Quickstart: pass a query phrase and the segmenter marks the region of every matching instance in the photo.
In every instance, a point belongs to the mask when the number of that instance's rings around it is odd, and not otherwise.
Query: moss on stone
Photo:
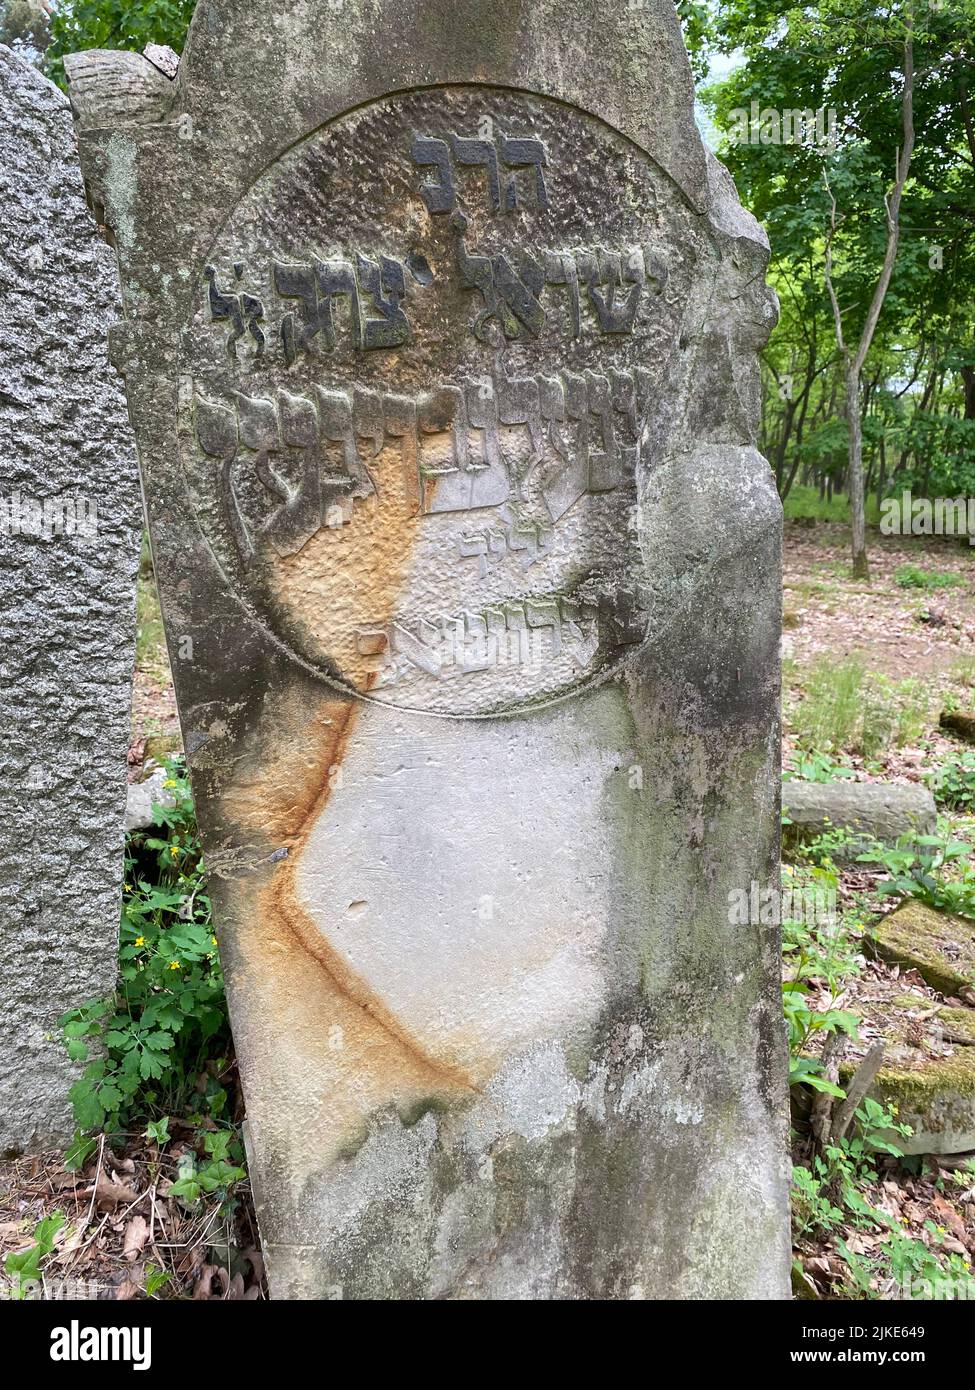
[[[889,963],[916,969],[929,986],[947,995],[954,995],[961,989],[975,985],[975,922],[935,910],[911,898],[871,931],[869,942],[876,954]],[[957,955],[948,954],[946,948],[949,944],[959,950]]]
[[[918,1066],[889,1065],[880,1070],[870,1091],[870,1097],[891,1109],[900,1123],[909,1125],[913,1133],[906,1137],[892,1130],[882,1136],[907,1154],[960,1152],[969,1150],[975,1142],[975,1048],[962,1046],[949,1056],[922,1058]],[[855,1068],[855,1063],[840,1066],[840,1085],[846,1085]]]
[[[925,1059],[924,1065],[916,1067],[891,1066],[882,1068],[877,1077],[876,1087],[897,1100],[902,1109],[909,1101],[926,1106],[936,1097],[949,1091],[975,1098],[975,1052],[962,1046],[951,1056]]]

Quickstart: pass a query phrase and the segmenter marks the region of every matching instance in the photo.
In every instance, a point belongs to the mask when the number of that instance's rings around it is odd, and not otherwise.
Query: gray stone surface
[[[168,777],[165,767],[153,769],[143,781],[129,784],[127,788],[124,821],[125,831],[143,829],[153,824],[153,809],[156,805],[172,807],[177,802],[174,793],[164,785]]]
[[[73,1130],[66,1094],[76,1073],[53,1029],[62,1011],[111,990],[116,976],[122,835],[141,503],[134,449],[120,380],[106,358],[105,328],[117,311],[117,270],[85,204],[70,111],[63,93],[5,48],[0,48],[0,558],[0,890],[0,1154],[62,1142]],[[31,503],[67,498],[67,511],[50,507],[37,535]]]
[[[931,792],[920,786],[843,781],[813,783],[791,780],[783,784],[782,795],[783,811],[793,823],[786,831],[786,841],[808,840],[830,829],[842,828],[862,834],[862,839],[855,838],[846,846],[841,846],[836,857],[854,858],[868,849],[871,839],[891,847],[904,834],[933,835],[937,826],[936,808]]]
[[[246,1098],[251,1169],[274,1297],[580,1299],[788,1296],[786,1069],[775,928],[731,925],[728,890],[778,881],[780,506],[768,467],[753,446],[759,410],[758,352],[775,320],[764,238],[694,128],[692,81],[672,3],[608,6],[589,0],[346,0],[343,5],[200,0],[164,119],[153,97],[117,99],[104,119],[88,85],[78,105],[84,173],[115,238],[126,296],[126,323],[112,335],[136,429],[185,741],[204,836]]]

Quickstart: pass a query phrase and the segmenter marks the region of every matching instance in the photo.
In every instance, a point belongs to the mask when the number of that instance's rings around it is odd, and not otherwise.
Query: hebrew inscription
[[[179,410],[184,471],[199,522],[247,612],[299,658],[365,698],[441,713],[488,713],[561,696],[600,677],[646,630],[646,592],[622,578],[643,572],[633,525],[649,422],[665,405],[667,370],[688,286],[706,247],[676,188],[641,153],[599,122],[536,97],[491,89],[454,88],[390,98],[341,120],[288,153],[241,200],[206,255],[186,344]]]
[[[548,198],[543,170],[548,161],[545,145],[535,137],[497,137],[493,139],[463,137],[452,132],[445,139],[414,133],[411,145],[411,157],[417,166],[432,166],[432,177],[422,184],[420,192],[429,211],[434,214],[452,211],[459,204],[454,168],[483,170],[489,206],[494,213],[511,213],[525,204],[525,191],[519,189],[518,173],[524,169],[534,176],[530,181],[535,207],[542,209],[547,208]]]

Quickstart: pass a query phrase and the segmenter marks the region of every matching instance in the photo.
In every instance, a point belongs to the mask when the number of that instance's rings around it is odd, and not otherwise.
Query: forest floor
[[[870,532],[870,583],[855,581],[851,576],[849,526],[836,523],[796,524],[787,522],[784,554],[783,675],[783,764],[797,769],[814,751],[849,780],[926,783],[936,769],[964,755],[965,747],[938,727],[943,709],[975,710],[975,551],[954,541],[932,538],[885,538]],[[937,1268],[955,1270],[964,1285],[975,1256],[975,1155],[899,1160],[880,1153],[864,1155],[855,1186],[859,1198],[881,1215],[874,1221],[843,1203],[836,1182],[820,1178],[808,1129],[800,1122],[795,1135],[794,1160],[803,1165],[809,1196],[794,1202],[794,1287],[800,1297],[902,1298],[906,1280],[941,1277]],[[966,1007],[962,999],[945,999],[915,972],[877,960],[865,948],[866,927],[899,900],[880,895],[889,871],[879,864],[838,865],[838,926],[832,946],[844,962],[838,983],[808,973],[810,1009],[847,1011],[858,1018],[858,1039],[847,1044],[847,1058],[853,1066],[883,1036],[890,1056],[890,1000],[909,994],[920,1001],[907,1053],[925,1061],[952,1050],[925,1031],[946,1005]],[[956,811],[943,818],[951,836],[972,843],[975,820]],[[786,954],[787,978],[797,956]],[[807,1048],[821,1052],[822,1038]]]

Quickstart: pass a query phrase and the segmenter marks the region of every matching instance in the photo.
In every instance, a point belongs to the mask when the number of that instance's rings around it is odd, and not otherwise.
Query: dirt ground
[[[837,659],[860,657],[868,668],[895,678],[926,677],[946,686],[958,682],[959,673],[975,674],[975,548],[939,538],[886,538],[873,531],[870,538],[870,583],[852,580],[848,555],[849,528],[833,524],[820,524],[813,528],[787,523],[784,550],[784,624],[797,664],[808,663],[825,654]],[[959,586],[926,591],[898,586],[894,572],[905,566],[957,575]]]

